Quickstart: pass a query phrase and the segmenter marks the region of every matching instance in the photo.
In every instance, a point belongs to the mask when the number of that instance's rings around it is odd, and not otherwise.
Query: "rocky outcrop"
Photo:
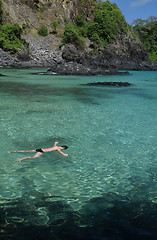
[[[117,70],[135,70],[140,71],[145,70],[149,71],[153,70],[157,70],[157,64],[148,61],[148,55],[143,45],[136,41],[131,38],[131,36],[121,35],[118,40],[114,41],[114,42],[107,45],[103,48],[94,53],[92,50],[92,43],[89,42],[86,51],[80,51],[73,45],[67,45],[62,48],[61,52],[62,56],[62,60],[58,62],[53,63],[50,70],[47,71],[47,74],[55,73],[59,74],[68,75],[95,75],[124,74],[128,73],[121,73]]]
[[[76,62],[85,66],[92,69],[105,69],[109,72],[109,69],[130,70],[157,70],[157,64],[149,62],[148,60],[148,56],[147,52],[142,44],[132,39],[131,36],[121,35],[118,40],[115,41],[107,45],[102,49],[98,50],[98,51],[93,53],[92,49],[90,48],[90,44],[86,52],[81,52],[76,49],[74,45],[69,45],[65,46],[62,50],[62,56],[63,58],[66,62],[71,61]]]
[[[45,74],[51,75],[52,74],[57,73],[55,74],[66,75],[102,75],[110,75],[117,74],[117,69],[110,66],[106,67],[101,67],[85,64],[87,65],[83,65],[83,64],[71,61],[70,63],[68,60],[68,62],[61,60],[63,61],[58,62],[54,62],[51,67]]]
[[[100,54],[103,60],[107,60],[110,64],[112,64],[119,69],[124,70],[135,70],[139,71],[146,70],[157,70],[157,64],[149,62],[148,59],[148,54],[144,46],[140,43],[138,39],[133,39],[132,36],[128,35],[120,35],[118,40],[117,40],[112,43],[108,44]]]
[[[4,52],[1,48],[0,51],[0,66],[3,67],[13,67],[21,68],[42,67],[51,67],[54,63],[59,62],[62,60],[61,53],[58,48],[58,44],[60,43],[60,39],[52,35],[51,35],[44,37],[34,36],[30,33],[25,36],[26,41],[29,43],[29,50],[24,48],[21,50],[20,48],[19,51],[14,55],[12,55],[7,52]]]
[[[58,47],[60,43],[61,39],[51,34],[45,37],[40,37],[37,35],[35,36],[30,33],[24,36],[29,45],[29,53],[27,49],[19,50],[17,54],[11,55],[0,48],[0,67],[14,67],[18,68],[35,67],[47,67],[51,68],[45,73],[48,74],[77,75],[98,75],[121,74],[128,74],[118,72],[118,70],[157,70],[157,64],[154,64],[147,61],[147,54],[143,46],[135,43],[130,40],[125,40],[125,44],[121,42],[116,42],[109,44],[105,47],[93,54],[92,48],[92,44],[88,39],[88,47],[85,51],[81,51],[77,50],[75,46],[71,45],[67,45],[61,48]],[[123,51],[126,54],[122,54]]]
[[[0,48],[0,67],[12,67],[10,66],[16,67],[17,65],[18,60],[17,60],[10,55],[9,53],[5,52]]]

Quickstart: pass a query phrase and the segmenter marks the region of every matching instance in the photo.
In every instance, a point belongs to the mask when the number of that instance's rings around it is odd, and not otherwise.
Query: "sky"
[[[157,0],[110,0],[111,3],[116,3],[118,7],[119,7],[122,12],[122,13],[125,17],[126,21],[130,24],[134,21],[133,20],[140,18],[144,20],[148,18],[150,16],[156,16],[157,18]]]

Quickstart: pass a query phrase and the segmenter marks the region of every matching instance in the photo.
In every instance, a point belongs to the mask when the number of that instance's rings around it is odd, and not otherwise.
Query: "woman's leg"
[[[19,159],[17,161],[21,162],[22,160],[27,159],[31,159],[40,157],[43,153],[39,152],[38,152],[32,157],[30,156]]]
[[[18,150],[14,151],[8,151],[8,153],[21,152],[36,152],[36,150]]]

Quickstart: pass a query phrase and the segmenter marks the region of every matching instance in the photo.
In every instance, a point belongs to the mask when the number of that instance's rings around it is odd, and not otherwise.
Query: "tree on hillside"
[[[1,48],[6,51],[10,51],[10,53],[15,53],[20,47],[21,49],[23,45],[24,46],[28,47],[28,45],[24,39],[21,39],[22,30],[20,26],[18,24],[14,24],[6,23],[8,24],[0,25],[0,48]]]
[[[111,1],[107,1],[101,4],[98,4],[97,10],[96,10],[93,22],[89,27],[88,35],[90,39],[92,36],[92,35],[97,33],[103,45],[104,45],[110,42],[118,37],[118,34],[127,32],[127,24],[124,17],[119,9],[116,4],[113,4],[109,2]]]
[[[157,62],[157,17],[151,16],[145,20],[141,19],[138,19],[134,20],[132,24],[135,32],[138,36],[141,41],[145,46],[148,52],[149,60],[155,62]]]
[[[85,41],[80,32],[78,28],[76,28],[78,27],[72,24],[67,24],[65,30],[63,38],[62,36],[62,41],[61,46],[66,44],[70,43],[74,45],[78,48],[83,48],[85,45]]]

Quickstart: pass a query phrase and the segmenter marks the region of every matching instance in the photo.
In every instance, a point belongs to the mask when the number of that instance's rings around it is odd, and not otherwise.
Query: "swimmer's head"
[[[60,146],[64,149],[67,149],[69,147],[65,145]]]

